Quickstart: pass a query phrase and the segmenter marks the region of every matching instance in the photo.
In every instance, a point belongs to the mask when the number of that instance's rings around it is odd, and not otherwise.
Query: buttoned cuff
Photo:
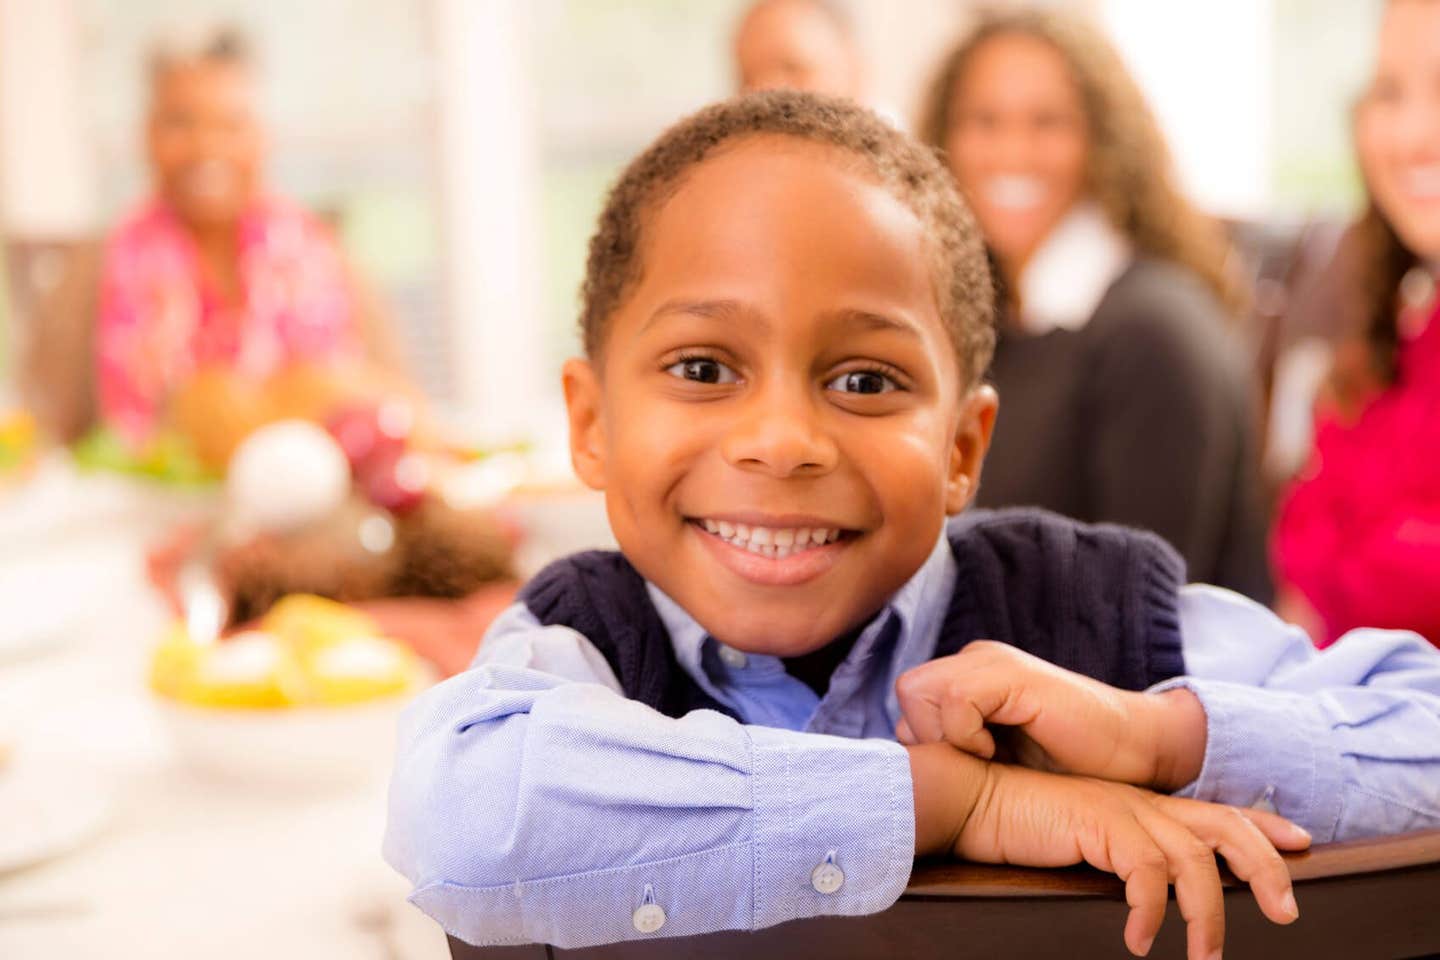
[[[907,753],[898,743],[881,740],[856,740],[748,726],[751,751],[752,829],[750,839],[666,859],[503,885],[475,886],[445,881],[423,884],[409,899],[453,935],[477,946],[540,942],[567,949],[628,940],[693,936],[724,930],[756,929],[807,916],[868,914],[886,909],[898,899],[909,879],[914,852],[913,794]],[[584,909],[585,920],[577,923],[576,911]]]
[[[908,754],[898,743],[877,739],[857,740],[749,726],[754,752],[753,768],[755,877],[752,927],[756,929],[798,918],[821,915],[864,915],[884,910],[895,902],[908,884],[914,853],[914,805]]]
[[[1240,684],[1183,677],[1152,687],[1152,694],[1178,688],[1189,689],[1200,700],[1207,718],[1207,737],[1204,760],[1198,778],[1175,794],[1240,807],[1263,806],[1266,801],[1281,815],[1308,830],[1316,842],[1329,842],[1335,835],[1341,813],[1343,773],[1340,754],[1331,740],[1331,731],[1305,696]]]
[[[752,871],[752,844],[742,842],[663,860],[500,886],[478,887],[449,882],[430,883],[414,891],[408,899],[451,934],[471,944],[482,946],[541,943],[573,949],[651,937],[662,938],[700,935],[728,929],[747,929],[751,919],[749,891],[735,889],[737,877],[748,879]],[[662,910],[660,924],[644,923],[636,911],[650,904]],[[584,911],[583,920],[577,919],[577,911]]]

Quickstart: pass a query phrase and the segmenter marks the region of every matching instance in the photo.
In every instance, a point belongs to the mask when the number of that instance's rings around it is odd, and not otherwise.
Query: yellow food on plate
[[[264,631],[251,631],[205,647],[197,661],[182,699],[200,706],[223,707],[270,708],[295,705],[306,700],[305,679],[295,652],[278,638]]]
[[[322,649],[353,637],[373,637],[381,634],[379,626],[371,617],[342,603],[309,594],[292,594],[277,601],[260,621],[261,629],[276,635],[295,648],[302,657],[311,658]]]
[[[0,409],[0,475],[25,472],[35,463],[39,448],[38,428],[34,417],[27,412]]]
[[[384,638],[356,636],[327,647],[310,659],[308,675],[315,701],[327,705],[351,704],[401,694],[416,675],[414,658],[408,649]]]
[[[208,644],[195,643],[181,623],[173,627],[158,646],[151,661],[151,688],[166,698],[191,705],[228,708],[278,708],[298,706],[344,706],[399,695],[416,683],[422,672],[413,653],[404,646],[379,635],[378,625],[370,618],[341,604],[308,595],[298,595],[282,599],[261,622],[258,629]]]
[[[172,699],[185,699],[188,686],[192,683],[200,659],[205,648],[193,641],[190,637],[183,622],[176,622],[166,633],[152,654],[149,675],[150,686],[155,692]]]

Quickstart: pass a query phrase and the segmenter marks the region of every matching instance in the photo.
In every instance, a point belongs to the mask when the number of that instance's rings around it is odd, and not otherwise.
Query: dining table
[[[163,705],[146,683],[150,652],[173,618],[144,573],[146,549],[176,524],[202,522],[218,508],[216,490],[169,488],[126,476],[83,472],[62,451],[46,455],[27,476],[0,481],[0,959],[90,958],[324,960],[436,960],[449,956],[442,931],[405,901],[408,886],[380,857],[389,744],[376,743],[376,775],[339,783],[267,783],[215,776],[179,749]]]
[[[222,495],[214,488],[174,488],[80,468],[56,450],[20,479],[0,477],[0,959],[62,958],[439,960],[570,955],[547,946],[478,948],[447,939],[442,929],[405,901],[409,884],[386,865],[380,853],[390,743],[375,739],[372,775],[314,782],[219,776],[182,747],[165,705],[146,680],[152,652],[174,617],[146,576],[146,550],[178,526],[204,524],[215,517]],[[714,956],[950,956],[959,941],[984,956],[1122,955],[1123,890],[1114,879],[1086,870],[1036,871],[957,864],[920,864],[901,903],[875,917],[800,921],[757,933],[619,945],[578,952],[593,957]],[[1233,938],[1227,956],[1361,956],[1370,945],[1386,956],[1417,957],[1440,951],[1440,916],[1429,907],[1440,881],[1440,831],[1325,848],[1289,858],[1307,913],[1299,928],[1284,931],[1264,923],[1239,887],[1229,888]],[[553,493],[514,503],[531,535],[520,565],[530,573],[552,556],[611,542],[598,496]],[[1181,956],[1184,933],[1173,920],[1156,946],[1156,956]]]

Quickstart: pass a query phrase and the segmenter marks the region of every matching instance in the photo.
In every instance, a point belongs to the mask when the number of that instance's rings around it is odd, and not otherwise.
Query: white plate
[[[0,663],[53,650],[77,635],[78,630],[88,618],[95,617],[113,597],[116,587],[114,574],[102,564],[92,563],[82,551],[75,551],[81,555],[74,557],[17,558],[0,564]]]
[[[179,758],[196,773],[235,784],[241,789],[298,788],[350,788],[384,781],[393,763],[395,732],[402,709],[436,678],[426,669],[411,690],[395,696],[344,706],[311,706],[271,709],[218,708],[188,705],[157,698],[158,713],[169,728]]]
[[[94,771],[77,766],[74,759],[53,755],[27,753],[22,745],[0,768],[0,824],[6,827],[0,830],[0,875],[49,860],[70,852],[96,836],[105,823],[112,808],[113,792],[108,782]]]

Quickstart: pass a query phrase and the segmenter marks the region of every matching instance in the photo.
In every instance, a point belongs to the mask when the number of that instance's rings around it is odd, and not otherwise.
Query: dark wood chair
[[[1121,883],[1112,876],[1088,869],[1039,870],[946,863],[918,864],[906,892],[893,908],[869,917],[804,919],[755,932],[727,932],[692,938],[633,942],[573,951],[541,946],[478,948],[450,939],[453,960],[545,960],[556,957],[598,960],[669,957],[762,960],[808,956],[818,958],[904,958],[956,960],[963,957],[1124,957],[1122,933],[1127,911]],[[1331,844],[1288,858],[1302,918],[1287,928],[1265,921],[1245,887],[1227,879],[1227,958],[1303,957],[1307,960],[1378,958],[1409,960],[1440,954],[1440,834],[1440,830],[1363,841]],[[1150,955],[1158,960],[1185,957],[1184,925],[1173,907]]]

